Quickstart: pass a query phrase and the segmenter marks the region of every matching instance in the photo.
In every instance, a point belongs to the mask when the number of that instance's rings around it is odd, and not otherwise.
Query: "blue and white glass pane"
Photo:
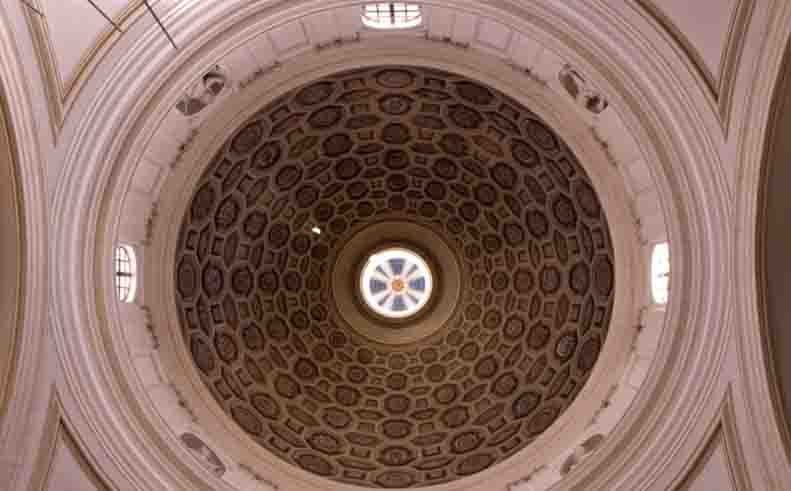
[[[373,294],[377,294],[386,290],[388,287],[386,283],[376,278],[372,278],[369,283],[369,289]]]
[[[409,250],[394,247],[370,256],[363,270],[360,280],[361,293],[363,298],[370,309],[383,316],[393,318],[402,318],[410,316],[416,313],[425,306],[430,298],[432,285],[432,277],[427,264],[421,257]]]
[[[401,275],[404,267],[405,260],[402,258],[393,258],[388,261],[390,267],[390,271],[395,275]]]
[[[424,277],[421,277],[410,280],[409,281],[408,285],[411,290],[419,291],[421,292],[425,290],[426,286],[426,282]]]

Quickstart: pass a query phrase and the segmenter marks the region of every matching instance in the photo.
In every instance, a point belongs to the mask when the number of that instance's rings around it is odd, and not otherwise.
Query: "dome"
[[[369,487],[426,486],[450,481],[488,469],[529,445],[565,411],[586,383],[605,341],[613,305],[614,274],[613,251],[607,219],[589,177],[565,142],[535,113],[491,87],[453,73],[410,66],[381,66],[334,74],[310,82],[266,104],[228,138],[199,179],[181,226],[175,260],[176,299],[183,337],[202,380],[224,411],[258,444],[280,458],[319,476]]]
[[[377,488],[435,491],[555,491],[776,490],[791,482],[791,364],[787,306],[791,156],[791,2],[743,0],[708,2],[519,1],[199,0],[74,2],[26,0],[3,3],[0,15],[0,213],[4,233],[0,241],[0,482],[9,490],[72,491],[360,491]]]

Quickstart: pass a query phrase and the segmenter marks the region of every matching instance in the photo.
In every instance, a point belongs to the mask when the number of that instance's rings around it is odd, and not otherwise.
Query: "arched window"
[[[405,29],[419,26],[422,21],[421,9],[420,5],[415,3],[395,2],[378,2],[365,4],[362,13],[362,20],[365,26],[378,29]]]
[[[136,259],[134,251],[132,247],[125,245],[120,245],[116,247],[115,256],[115,283],[118,299],[123,302],[133,302],[136,288],[137,270]]]
[[[668,300],[669,290],[670,269],[669,254],[669,246],[667,242],[663,242],[655,245],[652,252],[651,263],[651,290],[654,303],[659,304],[666,304]]]

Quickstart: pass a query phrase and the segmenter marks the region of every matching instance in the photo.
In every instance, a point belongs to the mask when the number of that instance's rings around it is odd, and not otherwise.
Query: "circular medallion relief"
[[[588,379],[606,340],[613,304],[615,258],[607,221],[590,178],[563,140],[534,113],[498,91],[458,75],[422,68],[390,66],[361,69],[325,77],[281,96],[255,113],[219,150],[199,180],[183,219],[176,249],[175,295],[184,343],[207,390],[242,432],[280,459],[323,478],[370,487],[423,487],[463,478],[500,463],[532,443],[570,406]]]
[[[387,319],[402,319],[415,315],[423,309],[431,298],[433,287],[433,275],[426,261],[418,254],[408,249],[393,247],[372,253],[366,261],[360,275],[360,294],[365,301],[365,305],[375,313]]]

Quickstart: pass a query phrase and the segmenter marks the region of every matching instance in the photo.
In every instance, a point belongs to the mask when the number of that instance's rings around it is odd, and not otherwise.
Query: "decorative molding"
[[[187,89],[182,97],[176,105],[176,109],[184,117],[190,118],[197,115],[209,106],[215,103],[224,90],[228,87],[229,81],[224,69],[221,65],[215,65],[212,69],[208,70],[197,82]]]
[[[769,277],[767,242],[769,214],[769,185],[774,166],[783,165],[781,161],[774,161],[781,154],[778,145],[785,138],[781,126],[786,113],[791,108],[791,41],[785,49],[776,82],[771,95],[771,104],[767,121],[765,139],[759,175],[756,210],[755,231],[755,279],[757,308],[766,373],[769,383],[770,396],[769,400],[778,423],[778,430],[782,438],[785,452],[791,460],[791,414],[787,415],[778,370],[777,353],[773,349],[773,337],[769,317],[768,289]]]
[[[764,305],[765,283],[761,276],[764,244],[761,229],[764,202],[763,191],[766,181],[767,142],[772,140],[772,119],[777,116],[774,95],[781,72],[787,72],[791,49],[789,42],[791,35],[791,2],[775,2],[768,11],[766,24],[760,40],[756,66],[761,68],[761,77],[756,77],[752,82],[744,116],[744,127],[748,130],[740,140],[735,160],[739,164],[736,179],[734,229],[736,233],[733,260],[736,270],[736,283],[745,285],[735,304],[734,330],[738,360],[738,377],[741,412],[741,436],[752,451],[745,453],[753,482],[764,484],[767,489],[785,489],[791,480],[791,441],[788,437],[788,427],[780,416],[782,409],[775,380],[767,369],[774,366],[767,345],[767,328]]]
[[[563,67],[558,74],[558,79],[561,84],[568,94],[580,106],[594,114],[600,114],[608,107],[608,103],[604,95],[576,69],[567,63]]]
[[[143,245],[150,245],[153,238],[153,231],[155,227],[155,223],[158,216],[158,201],[154,201],[151,206],[151,210],[145,222],[145,237],[143,241]]]
[[[330,48],[336,48],[342,46],[351,42],[358,42],[361,40],[360,33],[356,32],[354,37],[348,39],[341,36],[336,37],[332,40],[328,42],[324,43],[315,43],[313,48],[317,51],[321,51]]]
[[[190,146],[194,140],[197,136],[199,131],[198,129],[192,129],[184,141],[180,143],[177,153],[173,161],[169,164],[171,169],[175,169],[182,161],[184,154],[188,151]]]
[[[46,413],[46,417],[44,425],[44,429],[35,464],[33,473],[28,487],[29,491],[39,491],[45,488],[46,481],[50,466],[54,456],[54,451],[58,434],[58,428],[60,424],[60,412],[62,407],[54,387],[52,386],[49,404]]]
[[[152,317],[151,313],[150,308],[145,305],[141,305],[140,309],[144,314],[145,320],[145,324],[146,332],[150,335],[151,341],[151,348],[155,351],[159,349],[159,339],[156,332],[156,328],[152,322]],[[142,268],[138,267],[138,276]]]
[[[752,491],[750,481],[746,471],[746,466],[737,431],[732,389],[729,384],[715,416],[702,441],[702,445],[696,453],[696,457],[690,461],[689,465],[683,472],[679,483],[672,488],[678,491],[686,491],[692,488],[693,483],[702,473],[716,450],[722,446],[726,457],[729,476],[732,483],[737,491]]]
[[[251,84],[271,73],[281,68],[282,64],[277,59],[274,63],[264,68],[260,68],[255,71],[248,77],[238,83],[240,89],[244,89]],[[193,140],[195,135],[192,135],[191,137],[180,150],[180,157],[187,149],[187,145]]]
[[[262,484],[270,488],[274,491],[279,491],[279,486],[271,481],[263,477],[245,464],[241,463],[238,466],[242,472],[246,474],[254,481]]]
[[[69,428],[63,406],[54,385],[51,392],[50,400],[45,421],[45,426],[34,469],[28,488],[29,491],[44,491],[50,489],[57,489],[57,484],[50,485],[50,479],[58,448],[64,446],[73,455],[84,475],[95,484],[96,489],[104,491],[112,490],[100,476],[82,450],[78,440]]]
[[[35,53],[38,59],[42,82],[46,96],[53,138],[56,142],[71,108],[87,79],[121,35],[109,24],[99,34],[89,49],[85,51],[71,76],[64,80],[58,66],[56,52],[46,17],[37,13],[45,11],[40,0],[27,0],[37,11],[27,7],[23,9],[30,31]],[[144,5],[143,0],[132,0],[113,20],[119,25],[126,24],[139,9]]]
[[[454,40],[451,36],[447,36],[441,37],[433,36],[428,32],[424,33],[424,38],[429,41],[435,42],[442,43],[461,49],[466,49],[470,48],[470,42],[462,42]]]
[[[227,471],[227,467],[207,443],[197,435],[191,432],[184,432],[178,437],[184,445],[201,464],[205,466],[207,470],[219,478],[223,476]]]
[[[601,147],[607,158],[610,164],[614,167],[620,166],[618,160],[610,148],[610,144],[597,132],[595,127],[591,127],[590,131],[593,137]]]
[[[24,253],[17,261],[23,276],[19,323],[21,327],[17,333],[13,396],[5,401],[4,414],[0,426],[0,460],[2,464],[2,486],[19,490],[28,479],[36,455],[35,449],[39,440],[30,436],[40,432],[47,402],[39,394],[45,390],[46,371],[42,367],[49,358],[44,355],[50,331],[46,329],[48,322],[47,303],[51,297],[47,280],[48,256],[51,250],[47,241],[47,211],[48,201],[45,190],[44,160],[36,122],[35,105],[31,96],[30,83],[26,68],[25,57],[19,52],[19,44],[15,38],[17,21],[24,23],[20,13],[17,19],[4,4],[0,11],[0,77],[4,99],[4,109],[9,125],[13,130],[16,154],[18,195],[21,199],[19,212],[20,226],[24,239],[21,245]]]
[[[190,420],[193,424],[197,424],[199,421],[195,413],[188,402],[183,395],[183,394],[176,385],[171,382],[167,384],[176,396],[179,406],[184,409],[189,416]]]
[[[731,112],[733,104],[733,94],[748,25],[755,5],[755,0],[738,0],[732,11],[724,47],[716,74],[708,68],[700,53],[686,35],[676,27],[672,21],[659,7],[654,0],[636,0],[638,10],[647,15],[666,32],[690,62],[707,87],[709,101],[718,118],[724,137],[728,136]]]
[[[537,467],[531,470],[528,474],[521,478],[506,485],[506,491],[518,491],[524,485],[528,484],[541,472],[547,468],[545,464]]]
[[[19,359],[20,339],[22,335],[25,300],[24,290],[24,271],[22,267],[26,260],[23,207],[24,202],[19,180],[20,176],[18,143],[12,121],[5,88],[0,83],[0,153],[0,162],[4,167],[0,174],[4,188],[2,197],[3,214],[8,216],[1,221],[5,223],[4,234],[8,236],[8,244],[12,242],[14,246],[5,245],[2,249],[3,254],[14,256],[5,260],[5,264],[13,264],[13,269],[6,271],[7,278],[4,282],[4,290],[0,296],[3,312],[5,327],[0,339],[1,343],[0,348],[0,423],[2,423],[8,409],[10,397],[14,392]]]

